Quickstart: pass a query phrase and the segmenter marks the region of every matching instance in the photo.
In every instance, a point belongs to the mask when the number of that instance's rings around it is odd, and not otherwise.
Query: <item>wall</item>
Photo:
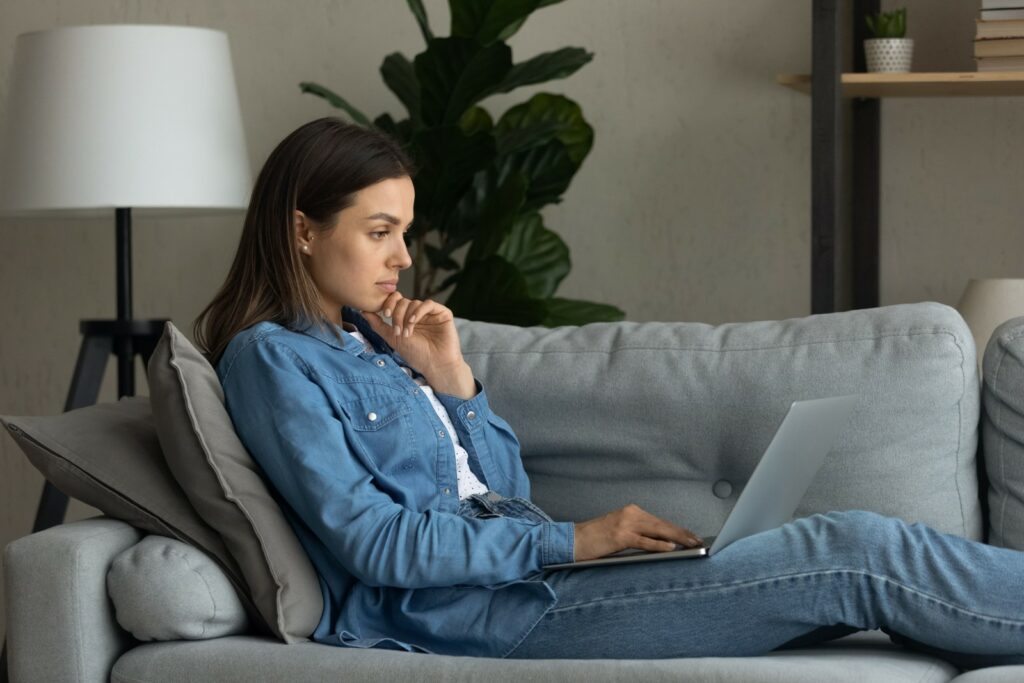
[[[810,98],[775,84],[778,73],[810,73],[811,3],[807,0],[571,0],[536,12],[510,41],[516,61],[570,44],[595,52],[594,61],[566,80],[521,89],[483,101],[495,116],[540,90],[563,93],[579,102],[596,133],[595,144],[561,204],[546,208],[545,219],[568,243],[574,266],[557,295],[614,303],[626,311],[628,320],[721,322],[804,317],[810,307]],[[933,299],[955,306],[968,278],[1018,276],[1024,196],[1015,184],[1024,169],[1024,100],[1016,98],[887,99],[882,106],[881,305]],[[381,60],[396,49],[411,57],[422,49],[422,39],[405,2],[225,0],[96,0],[74,4],[55,0],[6,0],[0,6],[0,121],[4,117],[14,41],[19,33],[65,25],[131,23],[197,25],[229,33],[254,174],[279,140],[306,120],[339,113],[314,96],[299,94],[298,83],[307,79],[330,86],[371,116],[387,111],[402,119],[403,108],[378,77]],[[55,414],[63,407],[80,340],[78,320],[115,316],[113,211],[109,220],[0,221],[0,301],[4,322],[0,342],[0,415]],[[240,216],[178,219],[136,219],[134,229],[134,312],[136,318],[170,318],[185,332],[223,279],[240,235]],[[909,0],[909,35],[917,39],[916,71],[970,71],[976,2]],[[43,480],[6,433],[0,436],[0,546],[29,532]],[[426,1],[434,32],[448,35],[447,2]],[[115,363],[109,363],[100,401],[116,400]],[[73,500],[66,519],[78,520],[98,512]],[[148,394],[140,362],[137,393]]]

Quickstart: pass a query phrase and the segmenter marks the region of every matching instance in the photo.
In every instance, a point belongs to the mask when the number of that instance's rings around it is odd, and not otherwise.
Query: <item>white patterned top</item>
[[[421,386],[424,394],[429,399],[434,410],[444,425],[454,447],[456,459],[458,492],[460,501],[475,493],[486,493],[488,489],[476,476],[469,467],[468,460],[468,453],[461,445],[456,431],[444,406],[436,397],[432,389],[422,377],[413,377],[414,381]],[[360,332],[352,330],[344,330],[349,334],[363,342],[367,350],[372,351],[372,345]],[[399,365],[408,375],[413,378],[412,369]]]

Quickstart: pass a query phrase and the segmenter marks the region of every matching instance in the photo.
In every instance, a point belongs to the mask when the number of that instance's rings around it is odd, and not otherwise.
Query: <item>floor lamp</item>
[[[0,212],[7,219],[47,218],[60,220],[115,215],[117,319],[80,321],[82,340],[64,411],[95,403],[110,354],[118,356],[118,397],[134,395],[134,361],[138,353],[146,364],[164,328],[165,320],[134,320],[132,314],[131,220],[133,207],[155,216],[188,216],[246,209],[253,182],[226,33],[198,27],[123,24],[63,27],[21,34],[16,39],[4,130],[0,143]],[[32,532],[62,523],[67,508],[67,497],[46,480]],[[6,680],[6,646],[0,673]]]
[[[979,378],[983,378],[983,365],[984,353],[995,329],[1002,323],[1015,317],[1024,316],[1024,278],[976,278],[970,279],[956,307],[971,330],[975,341]]]

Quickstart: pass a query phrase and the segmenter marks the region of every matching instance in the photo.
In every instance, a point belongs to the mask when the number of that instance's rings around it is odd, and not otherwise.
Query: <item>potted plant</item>
[[[912,38],[906,38],[906,7],[889,12],[881,12],[865,17],[868,28],[873,37],[864,41],[865,53],[868,72],[909,72],[911,68],[914,42]]]
[[[408,110],[408,117],[396,122],[387,112],[371,119],[338,94],[319,84],[304,81],[299,88],[346,112],[355,123],[384,130],[398,139],[417,162],[415,214],[410,234],[412,241],[414,299],[449,293],[444,303],[459,317],[524,326],[580,325],[590,322],[623,320],[626,313],[612,304],[554,296],[555,290],[571,269],[569,250],[563,239],[545,225],[539,209],[559,201],[590,150],[594,135],[578,104],[562,94],[539,92],[495,118],[478,102],[493,94],[509,92],[519,87],[567,77],[589,62],[593,55],[578,47],[563,47],[514,64],[508,41],[534,11],[563,0],[450,0],[451,36],[434,36],[421,0],[406,0],[427,46],[411,60],[398,52],[388,55],[379,69],[385,83]],[[457,249],[468,247],[460,263],[452,256]]]

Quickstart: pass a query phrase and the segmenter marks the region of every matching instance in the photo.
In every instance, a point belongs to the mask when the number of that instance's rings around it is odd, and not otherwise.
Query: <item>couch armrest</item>
[[[88,683],[109,681],[111,668],[120,655],[137,642],[118,626],[106,586],[106,575],[114,557],[141,539],[143,533],[125,522],[102,516],[56,526],[18,539],[7,545],[4,552],[7,640],[10,680],[14,683],[33,681],[79,681]]]

